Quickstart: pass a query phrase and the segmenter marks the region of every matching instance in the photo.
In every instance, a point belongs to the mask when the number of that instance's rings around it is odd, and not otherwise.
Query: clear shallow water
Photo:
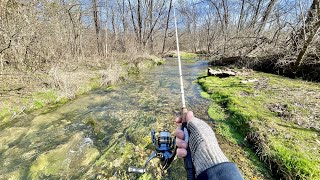
[[[139,75],[132,76],[126,81],[110,90],[99,89],[91,92],[87,95],[80,97],[49,113],[41,114],[37,112],[24,116],[9,126],[0,129],[0,179],[47,179],[94,178],[135,179],[140,177],[149,178],[179,179],[184,170],[180,161],[176,161],[166,173],[162,174],[156,161],[152,162],[148,171],[144,176],[133,174],[128,174],[126,170],[128,166],[142,166],[152,151],[151,141],[149,136],[151,129],[159,130],[168,129],[173,132],[176,127],[174,120],[181,107],[180,89],[177,63],[176,59],[168,59],[166,64],[155,68]],[[194,82],[201,72],[207,68],[207,61],[183,62],[183,74],[187,105],[188,109],[194,111],[195,115],[203,119],[208,119],[207,112],[209,102],[200,96],[200,87]]]

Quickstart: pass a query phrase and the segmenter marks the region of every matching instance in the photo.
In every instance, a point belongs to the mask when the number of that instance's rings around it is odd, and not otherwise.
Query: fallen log
[[[231,76],[236,76],[236,72],[233,71],[229,69],[228,70],[224,70],[218,69],[219,70],[214,70],[210,68],[208,68],[208,76],[216,76],[220,78],[223,78]]]

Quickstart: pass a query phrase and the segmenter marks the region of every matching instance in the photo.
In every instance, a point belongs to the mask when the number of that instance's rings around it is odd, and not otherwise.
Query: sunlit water
[[[176,59],[168,59],[166,64],[157,67],[139,75],[132,76],[126,81],[110,90],[99,89],[91,92],[87,95],[80,97],[49,113],[41,114],[37,112],[21,117],[9,126],[0,129],[0,179],[45,179],[96,178],[112,178],[116,179],[141,177],[141,175],[131,175],[125,172],[129,165],[141,166],[152,151],[149,135],[151,129],[159,130],[168,129],[173,132],[176,126],[173,120],[179,112],[181,106],[180,89],[177,63]],[[210,102],[200,96],[200,86],[195,82],[200,73],[203,73],[207,66],[207,61],[183,62],[183,64],[184,83],[186,96],[187,108],[194,111],[195,115],[203,119],[207,119],[207,109]],[[154,172],[144,176],[147,178],[163,177],[172,179],[181,176],[182,167],[171,168],[163,174],[161,174],[156,162],[152,162],[150,171]],[[173,166],[180,166],[181,162],[175,162]]]

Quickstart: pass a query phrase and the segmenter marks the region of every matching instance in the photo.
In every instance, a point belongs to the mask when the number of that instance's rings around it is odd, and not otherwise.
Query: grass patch
[[[128,74],[138,74],[143,71],[145,70],[165,63],[165,59],[157,57],[158,56],[150,55],[146,55],[144,56],[138,57],[133,60],[133,62],[128,62],[124,64],[128,72]]]
[[[91,78],[89,82],[86,83],[77,90],[76,95],[81,95],[86,93],[90,91],[91,90],[98,88],[102,85],[100,85],[101,83],[101,78],[98,76]]]
[[[194,53],[192,53],[180,51],[180,57],[181,59],[192,60],[198,57],[198,55]],[[169,53],[165,56],[170,57],[176,58],[178,57],[177,52],[173,51]]]
[[[7,118],[8,120],[10,113],[11,115],[10,109],[11,108],[7,106],[9,105],[5,102],[4,101],[0,110],[0,119],[3,121],[7,121]]]
[[[207,94],[201,92],[205,97],[213,99],[216,105],[211,105],[208,112],[211,118],[215,119],[218,123],[217,132],[233,143],[242,144],[247,143],[244,139],[247,135],[251,134],[252,139],[258,148],[258,152],[263,159],[267,159],[272,165],[276,164],[284,177],[293,179],[295,178],[320,179],[320,157],[319,144],[316,140],[319,135],[319,131],[309,128],[306,115],[312,114],[313,109],[303,108],[303,111],[299,111],[300,106],[306,107],[312,104],[317,105],[313,100],[307,101],[308,95],[299,92],[307,92],[316,99],[320,88],[319,84],[306,83],[300,80],[294,80],[264,73],[256,73],[248,77],[231,77],[222,79],[215,77],[204,77],[197,80]],[[243,84],[241,81],[250,78],[258,78],[260,82]],[[307,120],[302,124],[295,121],[298,118]],[[226,107],[227,116],[222,112],[221,107]],[[269,107],[276,104],[276,107],[271,108]]]
[[[41,92],[37,92],[32,95],[33,102],[33,106],[29,109],[31,110],[34,110],[39,109],[45,106],[45,105],[57,102],[58,96],[57,92],[53,90],[46,90],[48,91]]]

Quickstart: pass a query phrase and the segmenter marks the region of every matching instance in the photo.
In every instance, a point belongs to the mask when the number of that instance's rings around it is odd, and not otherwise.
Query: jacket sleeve
[[[223,163],[222,163],[215,165],[199,174],[196,179],[199,180],[243,180],[243,178],[239,170],[235,164],[230,162],[225,162]]]

